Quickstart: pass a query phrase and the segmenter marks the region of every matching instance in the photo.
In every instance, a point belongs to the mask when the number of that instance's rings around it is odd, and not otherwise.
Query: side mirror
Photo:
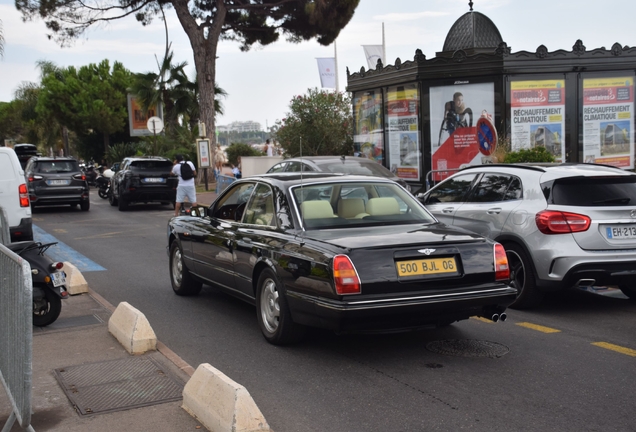
[[[190,215],[194,217],[198,217],[202,218],[207,216],[207,213],[208,207],[198,206],[196,207],[192,207],[190,211]]]

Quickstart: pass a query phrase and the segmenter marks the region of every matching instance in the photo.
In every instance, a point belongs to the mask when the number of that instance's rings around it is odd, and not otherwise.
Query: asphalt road
[[[159,339],[194,367],[208,362],[248,389],[274,431],[459,431],[636,431],[636,303],[623,298],[573,291],[551,298],[541,309],[524,312],[509,309],[507,323],[493,323],[471,318],[443,329],[385,335],[338,335],[323,331],[313,331],[308,340],[297,346],[280,348],[268,344],[260,334],[254,308],[207,285],[198,297],[185,298],[174,295],[170,286],[166,248],[166,225],[173,212],[170,206],[139,206],[122,213],[91,191],[91,211],[83,212],[65,207],[36,209],[33,223],[102,267],[106,270],[83,272],[90,286],[114,305],[125,300],[146,314]]]

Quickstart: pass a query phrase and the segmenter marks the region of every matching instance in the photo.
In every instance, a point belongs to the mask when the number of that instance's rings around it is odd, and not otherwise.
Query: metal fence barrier
[[[456,172],[460,171],[461,168],[455,168],[453,169],[437,170],[433,170],[429,171],[426,175],[426,188],[427,192],[432,186],[445,179]]]
[[[5,209],[0,206],[0,244],[6,245],[11,242],[10,237],[10,232],[9,228],[8,217]]]
[[[217,175],[217,180],[216,193],[219,194],[225,190],[230,184],[236,180],[236,178],[228,176],[222,175]]]
[[[7,248],[3,237],[3,243],[0,247],[0,380],[5,390],[12,407],[12,412],[1,432],[9,432],[17,419],[20,426],[28,431],[34,432],[31,422],[32,372],[32,277],[29,263]],[[0,208],[0,220],[3,232],[7,219],[4,210]]]

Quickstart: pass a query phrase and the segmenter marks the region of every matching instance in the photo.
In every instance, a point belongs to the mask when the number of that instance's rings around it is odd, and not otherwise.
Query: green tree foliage
[[[65,68],[59,73],[48,73],[43,78],[37,108],[37,113],[54,117],[58,122],[73,131],[79,136],[96,133],[103,135],[103,154],[107,152],[109,146],[111,134],[125,130],[127,123],[127,89],[131,83],[131,74],[120,62],[115,62],[111,68],[108,60],[104,60],[99,64],[91,64],[82,67],[78,70],[74,67]]]
[[[258,150],[247,144],[243,143],[234,143],[227,147],[226,152],[229,162],[234,165],[238,165],[238,158],[245,156],[262,156],[265,154]]]
[[[334,93],[321,91],[317,89],[309,89],[307,95],[294,97],[290,102],[290,111],[285,119],[277,121],[273,129],[274,135],[288,157],[298,157],[301,153],[300,145],[302,141],[302,154],[306,156],[325,155],[352,155],[353,143],[353,121],[351,111],[351,100],[349,96],[343,93]]]
[[[242,50],[247,51],[255,44],[267,45],[276,41],[283,34],[290,42],[298,42],[315,38],[321,45],[329,45],[335,40],[342,28],[350,21],[360,0],[285,0],[281,1],[263,0],[204,0],[193,2],[178,0],[84,0],[51,1],[47,0],[16,0],[16,6],[26,20],[38,18],[43,19],[51,37],[62,45],[66,45],[83,34],[90,26],[133,15],[144,25],[149,24],[154,17],[162,13],[162,7],[173,7],[192,47],[198,82],[200,113],[201,120],[206,124],[208,137],[214,141],[215,121],[215,94],[217,46],[220,40],[232,40],[240,42]]]
[[[504,163],[524,163],[555,162],[555,157],[544,148],[546,147],[535,147],[530,149],[521,149],[517,151],[510,152],[505,156]]]

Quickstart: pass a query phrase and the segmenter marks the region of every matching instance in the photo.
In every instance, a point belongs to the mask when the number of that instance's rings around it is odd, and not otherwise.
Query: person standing
[[[266,143],[265,148],[266,148],[267,156],[272,156],[274,155],[274,151],[272,143],[271,145],[269,139],[266,139]]]
[[[195,183],[196,171],[192,162],[183,160],[183,155],[177,154],[175,157],[172,173],[178,176],[178,184],[177,189],[174,215],[178,216],[182,204],[187,197],[192,206],[197,206]],[[189,169],[182,169],[184,164],[187,164]]]

